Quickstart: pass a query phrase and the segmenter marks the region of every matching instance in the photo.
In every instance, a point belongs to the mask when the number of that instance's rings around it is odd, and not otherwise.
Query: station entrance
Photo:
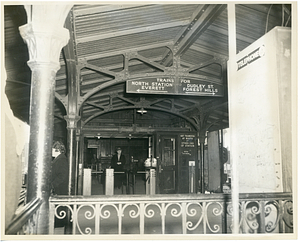
[[[143,138],[85,138],[86,147],[84,153],[84,164],[83,181],[83,185],[87,190],[91,189],[91,195],[102,195],[106,193],[108,179],[107,178],[107,170],[112,169],[112,158],[118,148],[122,148],[122,153],[125,157],[126,163],[124,166],[124,174],[128,177],[121,190],[114,189],[113,194],[145,194],[150,193],[149,186],[153,189],[153,194],[159,194],[195,193],[199,170],[199,165],[197,151],[197,136],[195,132],[176,133],[166,132],[158,132]],[[113,180],[117,179],[115,171]],[[152,164],[146,164],[149,160]],[[90,173],[90,179],[88,174]]]

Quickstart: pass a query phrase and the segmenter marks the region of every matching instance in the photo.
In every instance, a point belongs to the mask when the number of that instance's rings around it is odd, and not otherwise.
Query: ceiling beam
[[[100,109],[104,110],[108,108],[105,106],[100,105],[95,103],[96,102],[86,101],[88,102],[84,102],[88,105],[93,106]]]
[[[77,51],[75,42],[74,29],[74,20],[73,11],[71,10],[68,15],[65,22],[65,26],[70,32],[70,38],[68,43],[63,49],[64,56],[66,61],[66,68],[67,86],[68,94],[64,103],[63,99],[58,98],[66,108],[67,114],[68,116],[73,115],[77,116],[79,110],[77,104],[80,93],[80,87],[79,83],[80,77],[80,73],[77,67]]]
[[[226,5],[224,4],[210,4],[208,5],[204,5],[204,7],[199,12],[191,23],[187,28],[184,34],[179,38],[175,44],[175,56],[182,55],[199,37],[213,22],[222,12],[226,7]]]
[[[216,100],[217,99],[210,101],[212,102],[208,103],[207,104],[202,106],[204,111],[207,113],[209,112],[213,112],[216,109],[220,107],[224,107],[224,106],[228,108],[228,101],[224,98],[220,99]]]
[[[158,63],[154,62],[151,58],[147,58],[139,54],[135,55],[137,56],[130,58],[133,59],[135,58],[151,66],[163,71],[165,70],[165,66],[163,66]]]
[[[112,65],[104,67],[109,70],[116,71],[116,70],[124,67],[124,64],[122,63],[117,64]],[[83,66],[83,69],[81,71],[81,76],[88,75],[94,73],[95,73],[95,71],[91,69],[86,68],[86,70]],[[131,66],[130,64],[131,68],[133,66],[140,65],[142,61],[132,60],[130,62]],[[160,56],[148,58],[150,60],[154,62],[154,61],[158,61],[161,60],[161,54]],[[66,75],[64,74],[56,77],[56,79],[57,81],[66,79]],[[85,61],[80,61],[80,63],[85,63]]]
[[[196,65],[194,65],[188,68],[188,72],[190,72],[194,71],[198,69],[201,69],[210,65],[214,64],[218,64],[222,66],[223,62],[222,64],[222,61],[215,58],[208,60],[204,62],[200,63]]]
[[[167,100],[165,99],[160,98],[160,99],[154,101],[149,103],[149,106],[153,106],[153,105],[161,102],[165,102]]]
[[[96,126],[100,123],[107,124],[117,124],[121,123],[126,124],[132,124],[132,118],[101,118],[101,116],[98,118],[96,118],[89,122],[91,124],[95,124],[89,126]],[[147,115],[143,115],[142,117],[144,118],[138,118],[142,116],[138,115],[137,117],[138,117],[136,120],[137,123],[143,123],[145,120],[145,122],[160,121],[158,122],[164,124],[168,124],[170,123],[170,119],[162,119],[162,116],[160,115],[154,115],[154,113],[153,113],[150,115],[149,116],[147,112]],[[166,116],[168,115],[163,115]],[[154,116],[154,120],[153,118]]]
[[[83,132],[84,137],[90,138],[94,138],[97,134],[99,132],[101,132],[101,138],[128,138],[128,133],[132,134],[133,138],[134,138],[138,135],[139,138],[148,138],[148,135],[151,134],[156,131],[170,131],[175,132],[190,131],[190,129],[188,128],[180,127],[182,128],[174,127],[170,127],[172,128],[166,127],[136,127],[133,126],[129,127],[119,127],[121,128],[113,127],[100,127],[94,128],[96,127],[83,127],[82,134]]]
[[[119,99],[121,99],[121,100],[130,104],[134,105],[138,102],[135,102],[131,100],[130,100],[127,98],[125,98],[121,96],[117,95],[116,97]]]
[[[82,59],[87,61],[90,60],[98,59],[112,56],[121,55],[125,55],[125,53],[132,51],[140,51],[152,49],[162,47],[169,47],[173,45],[175,43],[172,41],[164,41],[162,42],[156,42],[156,43],[139,46],[137,46],[133,48],[128,48],[120,49],[115,51],[101,52],[103,53],[85,55],[85,56],[79,59],[79,60]]]
[[[173,53],[174,57],[183,55],[188,48],[196,41],[213,22],[226,7],[226,5],[222,4],[206,4],[198,7],[192,16],[194,16],[189,25],[176,37],[174,47]],[[173,61],[173,57],[170,53],[166,53],[166,55],[163,59],[162,64],[168,65]]]
[[[119,107],[111,109],[107,111],[100,111],[92,115],[84,120],[83,121],[81,124],[84,126],[91,120],[95,118],[108,112],[111,112],[128,110],[142,107],[142,105],[139,105],[135,107]],[[152,107],[148,107],[147,109],[156,111],[160,111],[164,112],[169,113],[182,118],[190,123],[195,129],[196,130],[198,130],[199,127],[195,124],[194,120],[190,119],[190,118],[185,116],[180,113],[174,112],[171,108],[171,110],[160,108]]]
[[[96,66],[92,64],[90,64],[86,62],[82,62],[82,67],[85,68],[90,69],[94,71],[99,72],[103,74],[108,75],[115,78],[116,77],[116,73],[112,71],[109,70],[109,68],[103,68]]]

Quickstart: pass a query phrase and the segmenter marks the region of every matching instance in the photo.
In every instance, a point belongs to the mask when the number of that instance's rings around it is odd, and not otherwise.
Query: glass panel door
[[[176,138],[174,135],[173,137],[167,136],[161,136],[161,161],[159,169],[160,185],[160,192],[163,193],[168,193],[166,194],[175,193],[176,191]]]

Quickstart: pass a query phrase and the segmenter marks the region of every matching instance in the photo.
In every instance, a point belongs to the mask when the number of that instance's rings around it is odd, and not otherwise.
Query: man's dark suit
[[[69,167],[67,157],[63,154],[59,154],[53,161],[52,165],[51,184],[53,191],[54,194],[59,195],[68,195],[68,191],[69,171]],[[66,215],[63,219],[61,219],[55,218],[55,227],[63,227],[67,225],[68,219]],[[61,212],[66,213],[67,211],[66,207],[60,207],[56,209],[58,214],[63,213]]]
[[[69,166],[67,158],[64,154],[59,154],[53,161],[52,165],[52,169],[51,184],[55,194],[60,195],[68,195],[68,191],[69,171]]]
[[[120,157],[118,161],[118,155],[116,154],[112,157],[111,162],[111,168],[113,168],[115,172],[125,172],[124,167],[126,163],[126,159],[124,155],[122,154],[121,153]],[[126,180],[126,178],[125,174],[114,174],[114,187],[116,187],[120,188],[122,184],[123,181],[123,184]]]

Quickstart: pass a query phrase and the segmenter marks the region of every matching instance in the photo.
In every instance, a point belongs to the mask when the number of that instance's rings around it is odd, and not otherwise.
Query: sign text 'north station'
[[[223,86],[219,84],[212,83],[208,81],[200,79],[181,77],[149,77],[141,79],[137,80],[128,80],[127,82],[126,89],[127,93],[136,93],[159,94],[182,95],[210,96],[223,96]]]

